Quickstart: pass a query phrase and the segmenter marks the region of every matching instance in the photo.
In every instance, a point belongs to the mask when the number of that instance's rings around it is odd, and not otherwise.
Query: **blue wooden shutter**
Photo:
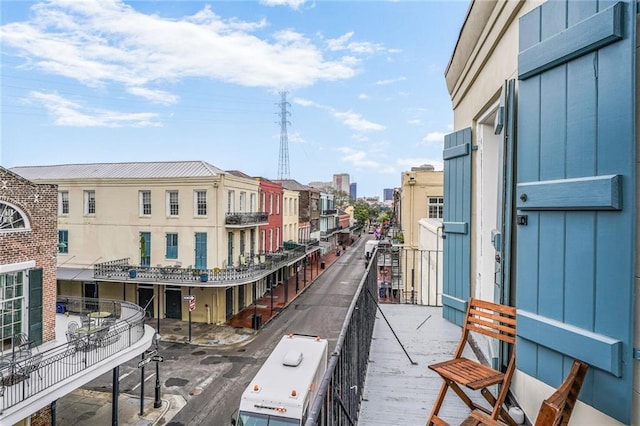
[[[195,233],[195,268],[200,269],[207,269],[207,234],[198,232],[199,233]]]
[[[443,233],[445,237],[443,245],[444,254],[443,289],[442,301],[444,318],[461,326],[465,315],[468,299],[470,295],[470,237],[471,199],[471,128],[467,128],[445,136],[443,157],[444,161],[444,222]]]
[[[516,276],[518,317],[517,365],[520,370],[556,387],[568,371],[573,358],[582,359],[591,365],[579,399],[626,424],[630,423],[633,372],[634,272],[636,228],[635,116],[635,2],[616,2],[548,1],[520,19],[517,179],[516,206],[518,215]]]
[[[28,327],[28,334],[30,342],[35,346],[38,346],[42,344],[43,334],[43,327],[42,323],[43,313],[43,268],[37,268],[29,270],[29,281],[28,318],[29,322]]]

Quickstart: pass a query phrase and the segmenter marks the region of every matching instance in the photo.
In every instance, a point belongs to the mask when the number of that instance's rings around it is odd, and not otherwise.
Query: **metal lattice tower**
[[[278,104],[280,108],[278,114],[280,118],[281,133],[280,138],[279,156],[278,171],[278,180],[282,180],[289,179],[289,175],[290,171],[289,166],[288,138],[287,129],[287,124],[292,124],[286,119],[290,114],[287,110],[287,106],[291,106],[286,100],[287,91],[280,92],[281,98],[281,102]]]

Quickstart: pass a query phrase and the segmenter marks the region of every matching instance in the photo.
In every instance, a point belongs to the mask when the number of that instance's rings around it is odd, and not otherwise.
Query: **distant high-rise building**
[[[349,174],[344,173],[340,174],[333,174],[333,186],[335,190],[344,192],[345,193],[349,193],[350,189],[350,178]]]
[[[349,194],[351,199],[356,200],[357,198],[357,183],[355,182],[353,183],[351,183],[349,187]]]
[[[393,199],[393,195],[394,191],[393,188],[385,188],[383,191],[383,201],[392,201]]]

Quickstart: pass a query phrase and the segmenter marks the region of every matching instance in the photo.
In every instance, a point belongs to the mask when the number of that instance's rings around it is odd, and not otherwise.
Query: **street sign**
[[[196,303],[195,300],[190,300],[189,303],[188,307],[189,311],[194,311],[196,307]]]
[[[187,301],[195,300],[195,295],[187,295],[183,296],[183,299]]]
[[[156,355],[151,358],[151,361],[158,362],[163,362],[163,356],[157,355]]]
[[[153,350],[148,350],[144,352],[145,357],[150,357],[158,354],[156,349],[151,349]]]
[[[152,358],[144,358],[138,362],[138,368],[144,367],[147,364],[151,362]]]

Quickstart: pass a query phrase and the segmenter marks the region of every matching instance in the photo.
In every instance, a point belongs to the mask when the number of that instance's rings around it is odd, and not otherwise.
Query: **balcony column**
[[[113,368],[112,382],[113,380],[112,389],[112,426],[118,426],[118,412],[119,390],[119,365]],[[143,396],[141,399],[143,400]]]

